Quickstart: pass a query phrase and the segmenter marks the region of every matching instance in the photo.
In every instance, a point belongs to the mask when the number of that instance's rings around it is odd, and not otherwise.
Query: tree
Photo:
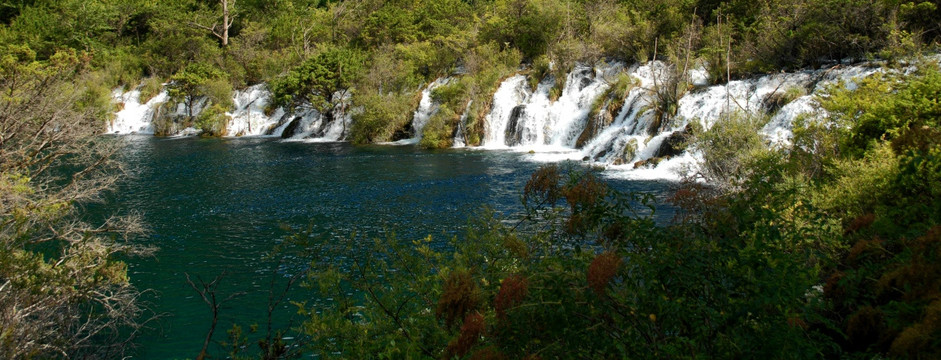
[[[288,73],[272,82],[272,90],[276,103],[283,105],[304,106],[311,106],[323,113],[329,113],[336,93],[348,92],[353,85],[356,79],[364,70],[364,57],[359,51],[343,47],[329,46]],[[346,94],[339,94],[342,99]]]
[[[215,83],[225,78],[225,73],[218,69],[206,63],[193,63],[171,77],[171,80],[168,86],[168,93],[171,98],[185,102],[189,117],[194,118],[194,107],[196,102],[201,96],[210,95],[214,95],[213,90]],[[222,99],[213,99],[218,101]],[[231,94],[224,94],[227,96]]]
[[[104,125],[98,108],[82,105],[85,92],[82,79],[86,56],[70,51],[59,51],[47,61],[37,61],[35,52],[24,46],[8,46],[0,50],[0,191],[0,355],[11,358],[52,358],[56,357],[119,358],[141,325],[138,321],[145,310],[139,300],[140,293],[128,281],[126,265],[114,256],[140,253],[146,249],[127,244],[128,237],[143,232],[136,218],[116,216],[94,222],[79,214],[83,204],[96,200],[114,184],[120,174],[120,165],[112,156],[118,149],[119,142],[95,137]]]
[[[215,22],[210,26],[206,26],[195,21],[191,22],[189,25],[209,31],[215,36],[221,40],[223,47],[228,46],[229,40],[229,31],[233,24],[234,23],[235,15],[231,13],[230,9],[234,11],[236,0],[218,0],[222,7],[222,23],[221,25]]]

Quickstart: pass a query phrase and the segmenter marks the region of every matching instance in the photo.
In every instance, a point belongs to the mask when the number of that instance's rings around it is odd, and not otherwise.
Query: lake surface
[[[210,311],[186,281],[186,274],[208,281],[225,272],[218,289],[220,298],[239,292],[246,293],[223,304],[214,341],[225,341],[226,332],[235,322],[246,329],[252,324],[265,323],[269,290],[272,279],[283,281],[293,266],[300,267],[303,261],[283,266],[265,256],[290,232],[309,227],[338,239],[356,232],[361,236],[378,237],[391,230],[404,242],[430,235],[442,241],[455,236],[460,240],[469,219],[485,205],[509,216],[520,211],[519,200],[524,184],[540,165],[523,153],[458,149],[429,151],[409,146],[354,146],[344,143],[283,142],[273,138],[244,138],[222,139],[127,137],[128,147],[122,156],[132,174],[103,205],[90,206],[91,211],[98,214],[135,212],[140,214],[151,232],[137,241],[160,248],[153,257],[129,259],[130,280],[141,289],[153,289],[146,297],[155,313],[161,314],[140,337],[135,359],[155,359],[196,358],[210,324]],[[672,182],[610,180],[610,184],[619,190],[651,192],[661,199],[669,195]],[[274,320],[277,327],[290,327],[295,307],[287,304],[280,306]],[[314,293],[297,287],[288,294],[289,300],[317,302]],[[221,357],[226,351],[214,345],[211,352]],[[658,218],[667,219],[673,214],[658,209]]]

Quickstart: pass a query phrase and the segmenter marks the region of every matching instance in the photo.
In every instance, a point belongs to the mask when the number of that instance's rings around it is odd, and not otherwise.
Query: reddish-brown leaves
[[[602,295],[610,281],[616,275],[622,260],[617,254],[611,252],[607,252],[599,255],[593,260],[589,266],[587,274],[587,279],[589,287],[598,295]]]
[[[554,165],[551,165],[542,167],[535,172],[525,186],[524,191],[524,202],[534,199],[538,202],[542,202],[546,204],[553,204],[559,199],[561,191],[559,186],[560,176],[558,166]]]
[[[484,317],[478,313],[473,313],[467,315],[457,337],[451,341],[449,343],[445,353],[445,358],[462,357],[468,353],[471,348],[475,345],[483,334],[486,326]]]
[[[501,319],[506,319],[506,311],[512,307],[521,303],[528,293],[528,279],[519,275],[512,275],[503,280],[499,291],[494,300],[494,307],[498,317]]]
[[[585,175],[578,180],[575,184],[565,189],[565,197],[567,202],[574,212],[581,209],[587,208],[595,204],[602,199],[603,199],[607,192],[607,186],[605,183],[594,176],[589,175]]]
[[[492,346],[476,351],[470,358],[472,360],[503,360],[508,359],[508,357]]]
[[[477,286],[475,281],[469,273],[465,271],[453,271],[448,276],[443,287],[443,292],[437,305],[436,314],[439,319],[444,318],[447,327],[452,327],[457,319],[460,319],[470,312],[476,309],[479,305],[479,296]]]

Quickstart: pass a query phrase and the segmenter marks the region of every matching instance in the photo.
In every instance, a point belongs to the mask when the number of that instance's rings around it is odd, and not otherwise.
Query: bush
[[[348,48],[333,46],[326,46],[315,56],[307,60],[284,75],[272,81],[270,88],[273,94],[274,104],[280,106],[310,106],[321,112],[329,112],[333,107],[332,103],[334,94],[341,91],[348,91],[362,73],[364,56],[361,52]]]
[[[465,240],[448,242],[450,253],[441,253],[432,237],[407,243],[392,237],[371,242],[370,250],[350,260],[353,271],[338,271],[340,264],[318,261],[311,278],[334,301],[321,308],[305,308],[307,333],[315,337],[312,350],[324,356],[371,356],[383,354],[418,357],[495,354],[511,358],[525,358],[537,353],[563,357],[593,356],[647,358],[693,355],[714,358],[790,353],[798,357],[811,356],[829,344],[814,331],[800,325],[804,314],[816,304],[804,296],[815,280],[815,268],[806,266],[806,253],[780,246],[779,238],[763,239],[750,236],[752,227],[739,223],[706,224],[694,223],[657,227],[648,215],[639,215],[651,199],[642,195],[614,193],[590,173],[568,172],[551,165],[536,172],[522,195],[527,212],[519,224],[509,223],[486,212],[470,224]],[[361,241],[351,239],[345,244],[319,243],[318,247],[338,252]],[[339,285],[348,283],[363,294],[361,301]],[[716,207],[711,210],[723,212],[732,210]],[[711,232],[724,227],[731,232]],[[355,308],[356,317],[347,316]]]
[[[893,140],[909,130],[917,131],[918,127],[936,128],[939,124],[938,120],[941,116],[941,104],[933,100],[941,87],[941,72],[937,65],[921,63],[917,66],[918,71],[910,75],[891,70],[887,73],[879,73],[861,80],[857,89],[853,90],[840,86],[829,89],[828,93],[821,97],[821,106],[831,115],[833,123],[846,130],[837,132],[841,137],[841,146],[849,155],[858,157],[883,140]]]
[[[146,103],[158,95],[164,90],[164,86],[162,81],[158,78],[154,77],[149,77],[144,79],[141,83],[139,87],[140,93],[140,101],[142,104]]]
[[[413,95],[409,94],[396,94],[362,94],[354,99],[354,107],[362,109],[353,114],[353,122],[350,134],[350,140],[356,144],[361,144],[391,141],[394,133],[398,130],[402,129],[412,120],[411,111],[414,107]]]
[[[214,66],[204,63],[193,63],[172,76],[167,86],[167,90],[170,98],[176,101],[185,103],[189,118],[195,118],[194,107],[201,97],[207,97],[214,103],[227,108],[232,106],[231,100],[232,94],[231,86],[226,79],[225,73]]]
[[[225,136],[227,132],[228,117],[226,115],[227,108],[219,104],[215,103],[203,110],[195,119],[194,124],[198,129],[202,131],[201,136]]]
[[[96,81],[99,74],[85,78],[81,70],[84,64],[74,51],[59,51],[46,61],[37,61],[37,54],[26,46],[3,46],[0,50],[0,86],[5,94],[0,99],[0,138],[5,139],[0,149],[0,337],[0,355],[9,358],[106,358],[124,357],[131,339],[145,320],[139,292],[129,283],[126,265],[119,258],[140,253],[141,248],[127,243],[127,237],[142,233],[138,219],[131,217],[113,217],[97,221],[82,213],[82,204],[99,199],[112,187],[120,173],[120,166],[115,159],[119,143],[96,137],[103,123],[102,110],[111,108],[102,98],[108,90]],[[92,84],[91,90],[82,84]]]
[[[460,116],[452,110],[449,105],[442,105],[437,112],[429,119],[423,132],[423,136],[420,143],[421,146],[427,148],[446,148],[452,146],[455,129]]]
[[[698,132],[692,144],[692,148],[702,153],[702,159],[699,165],[699,175],[709,183],[724,191],[732,191],[741,190],[745,180],[750,176],[750,172],[754,165],[753,161],[767,152],[765,142],[759,132],[766,122],[766,118],[755,117],[738,113],[733,113],[719,118],[706,132]]]

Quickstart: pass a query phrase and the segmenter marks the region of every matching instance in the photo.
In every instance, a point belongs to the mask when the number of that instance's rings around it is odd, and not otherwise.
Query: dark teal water
[[[403,242],[433,234],[437,240],[461,236],[468,218],[485,205],[508,215],[519,211],[520,190],[539,164],[525,161],[520,153],[466,150],[427,151],[411,147],[377,146],[354,146],[343,143],[296,143],[264,138],[221,139],[130,137],[123,157],[132,174],[105,203],[92,209],[100,214],[138,212],[152,232],[136,241],[160,248],[154,257],[129,259],[131,281],[141,289],[153,289],[145,296],[160,318],[152,322],[141,336],[134,359],[196,358],[209,326],[210,311],[187,283],[185,274],[209,280],[224,272],[218,291],[221,298],[240,291],[246,293],[224,304],[220,311],[220,320],[214,340],[222,342],[233,322],[246,328],[253,323],[264,324],[271,280],[283,281],[297,264],[282,266],[265,256],[292,230],[309,226],[334,238],[349,236],[354,230],[362,236],[375,237],[392,230]],[[670,183],[619,180],[611,183],[615,188],[651,192],[662,198],[669,194]],[[277,327],[291,327],[294,306],[283,304],[274,318]],[[287,294],[290,301],[317,301],[313,294],[298,287]],[[209,349],[220,356],[225,352],[215,345]],[[662,211],[658,216],[664,218],[672,215]]]

